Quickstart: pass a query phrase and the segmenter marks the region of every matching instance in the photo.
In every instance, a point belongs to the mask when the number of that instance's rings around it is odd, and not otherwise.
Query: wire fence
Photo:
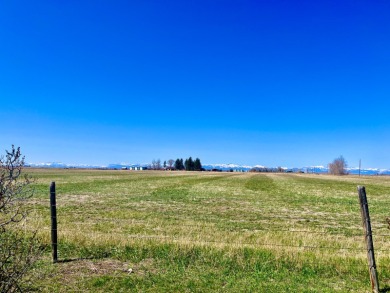
[[[105,213],[89,213],[80,206],[73,211],[59,209],[57,216],[59,240],[57,244],[61,254],[63,243],[69,238],[83,239],[98,243],[99,239],[109,240],[114,247],[118,243],[141,244],[145,242],[181,244],[199,246],[238,247],[263,248],[269,250],[282,250],[294,258],[299,258],[299,253],[306,252],[318,255],[326,254],[329,259],[346,256],[357,255],[351,260],[358,260],[360,263],[342,264],[346,266],[361,266],[367,250],[365,239],[366,235],[363,230],[357,202],[338,203],[338,205],[349,208],[345,215],[326,213],[312,215],[308,214],[300,215],[285,215],[276,210],[272,211],[268,210],[264,216],[259,209],[259,215],[253,218],[243,215],[244,221],[241,217],[225,219],[221,219],[216,215],[208,215],[200,214],[192,218],[182,214],[172,216],[160,212],[158,217],[140,219],[130,213],[137,209],[129,207],[128,214],[123,214],[123,209],[100,207]],[[375,252],[381,255],[390,253],[390,246],[386,243],[390,235],[389,224],[384,221],[372,221],[372,236],[375,240]],[[50,220],[47,212],[37,208],[32,214],[28,221],[39,222],[39,229],[44,233],[49,234],[53,229],[50,225]],[[305,264],[314,266],[319,264],[320,260],[304,259]],[[273,234],[284,234],[284,238],[272,237]],[[122,217],[113,217],[117,213],[121,213]],[[47,201],[43,200],[39,203],[48,205]],[[350,217],[350,211],[354,211],[354,216]],[[61,219],[66,212],[66,220]],[[120,274],[114,277],[123,278]],[[366,266],[360,268],[366,271]],[[47,215],[44,219],[41,214]]]
[[[116,218],[98,217],[91,217],[84,220],[77,220],[77,214],[73,221],[69,221],[69,217],[67,217],[67,222],[62,222],[60,213],[58,216],[58,232],[60,235],[73,235],[82,233],[83,237],[87,238],[91,236],[103,236],[107,238],[119,238],[136,240],[145,239],[151,239],[175,242],[189,242],[207,244],[217,244],[227,246],[235,246],[246,245],[264,247],[279,247],[312,250],[327,250],[332,251],[349,250],[359,252],[365,252],[364,241],[364,235],[361,227],[361,223],[355,223],[354,227],[351,227],[351,221],[345,222],[345,225],[336,225],[323,227],[323,223],[334,219],[327,218],[311,220],[310,226],[297,228],[283,226],[283,223],[288,223],[294,220],[306,221],[309,218],[275,216],[275,217],[268,216],[252,221],[247,221],[243,223],[239,221],[221,222],[209,222],[185,223],[182,218],[172,217],[165,217],[160,221]],[[307,240],[314,237],[327,236],[332,240],[336,241],[340,237],[353,240],[354,246],[350,247],[344,247],[335,243],[331,246],[323,245],[317,245],[266,243],[260,241],[264,234],[276,234],[279,233],[284,233],[294,238],[297,243],[300,239]],[[226,237],[242,236],[242,238],[251,239],[251,241],[227,241],[204,239],[198,240],[202,235],[202,230],[206,230],[207,236],[214,235],[219,233]],[[390,237],[390,233],[384,233],[384,228],[373,229],[373,237],[378,238],[383,238]],[[50,224],[46,219],[46,223],[40,224],[40,230],[50,232]],[[262,226],[262,224],[276,219],[281,220],[281,225],[274,225]],[[196,231],[199,235],[190,238],[186,237],[186,232]],[[377,248],[376,251],[380,252],[390,252],[390,247],[385,249]],[[32,217],[32,221],[42,219],[39,217]],[[136,230],[140,232],[135,234],[131,230]],[[164,228],[169,228],[169,231],[164,231]],[[240,224],[235,227],[234,224]],[[157,233],[151,235],[151,232]]]

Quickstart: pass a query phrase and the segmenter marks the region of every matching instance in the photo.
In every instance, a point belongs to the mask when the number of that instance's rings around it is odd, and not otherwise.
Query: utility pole
[[[361,159],[359,159],[359,178],[361,174]]]

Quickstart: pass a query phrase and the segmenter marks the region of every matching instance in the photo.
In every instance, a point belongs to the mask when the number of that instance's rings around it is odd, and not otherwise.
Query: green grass
[[[381,289],[390,285],[389,231],[385,220],[390,214],[390,177],[370,177],[287,174],[274,174],[186,172],[146,172],[79,170],[30,170],[30,174],[36,178],[36,193],[32,201],[34,208],[27,223],[29,228],[38,228],[41,241],[46,248],[44,256],[31,273],[34,289],[45,292],[292,292],[370,292],[370,284],[357,193],[357,185],[366,185],[370,209]],[[57,188],[57,209],[59,236],[59,255],[61,262],[54,265],[50,262],[49,184],[55,180]]]

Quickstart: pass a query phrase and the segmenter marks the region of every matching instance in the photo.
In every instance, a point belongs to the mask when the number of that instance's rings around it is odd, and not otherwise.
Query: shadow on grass
[[[389,286],[386,286],[378,291],[381,293],[390,292],[390,287]]]
[[[69,259],[59,260],[55,263],[66,263],[78,261],[85,260],[90,260],[95,259],[97,258],[89,257],[86,257],[82,258],[77,258]]]

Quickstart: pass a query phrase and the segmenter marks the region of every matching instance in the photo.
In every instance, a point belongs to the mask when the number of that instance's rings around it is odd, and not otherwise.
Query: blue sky
[[[390,3],[384,0],[370,1],[134,1],[32,1],[5,0],[0,2],[0,113],[3,123],[0,139],[0,149],[9,149],[12,144],[20,146],[28,162],[61,162],[71,164],[147,163],[159,158],[163,160],[192,156],[201,158],[203,163],[232,163],[254,165],[297,167],[313,165],[325,165],[342,154],[351,166],[357,166],[360,158],[364,167],[390,168],[390,52]]]

